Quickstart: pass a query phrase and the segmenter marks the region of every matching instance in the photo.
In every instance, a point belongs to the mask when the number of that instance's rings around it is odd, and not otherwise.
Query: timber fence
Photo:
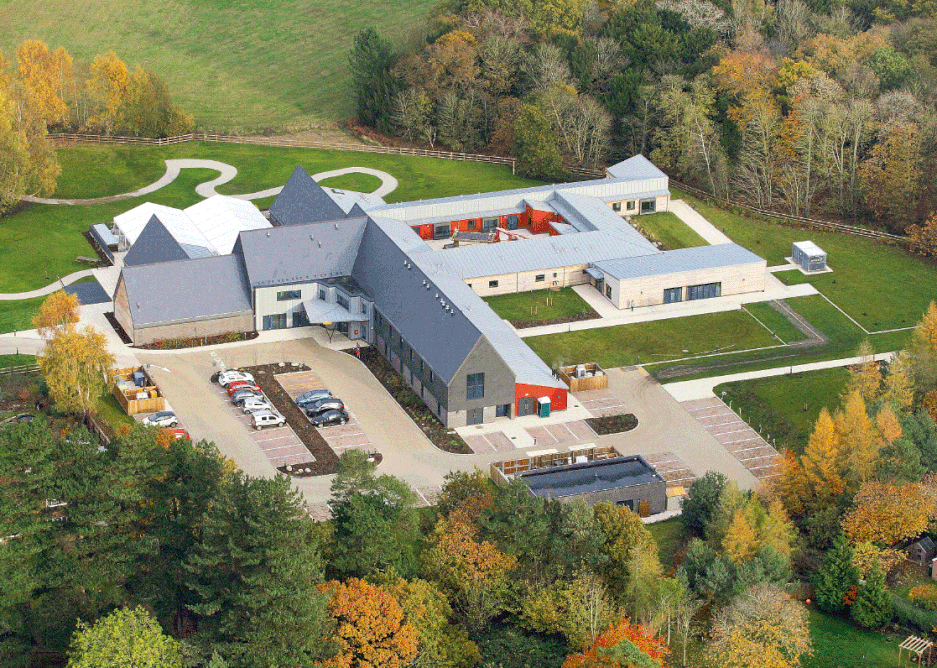
[[[516,172],[516,158],[508,157],[402,147],[395,147],[288,139],[283,138],[247,137],[202,133],[195,133],[163,138],[152,138],[81,134],[58,133],[48,135],[51,140],[63,143],[89,143],[150,146],[165,146],[196,141],[295,148],[304,148],[413,156],[506,165],[512,167],[512,173]]]
[[[681,183],[671,178],[670,185],[680,190],[701,198],[711,200],[725,207],[732,207],[785,223],[789,225],[794,224],[810,228],[859,236],[892,243],[905,244],[910,243],[907,237],[861,227],[814,219],[806,217],[782,214],[746,204],[735,200],[719,197],[698,188]]]
[[[11,367],[0,368],[0,375],[23,374],[31,373],[39,371],[39,366],[36,364],[26,364],[28,365],[9,366]]]

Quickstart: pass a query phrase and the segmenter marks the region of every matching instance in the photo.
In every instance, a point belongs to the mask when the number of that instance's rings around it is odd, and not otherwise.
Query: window
[[[519,215],[508,215],[507,218],[507,229],[512,230],[517,229],[519,221]]]
[[[605,293],[607,298],[611,299],[612,295],[612,290],[610,285],[606,283],[605,289]]]
[[[613,201],[612,206],[613,211],[618,212],[622,211],[621,210],[621,202],[614,202]]]
[[[428,382],[431,383],[432,383],[434,379],[434,375],[431,369],[430,368],[428,375]]]
[[[421,375],[424,373],[424,362],[421,358],[419,361],[419,371]]]
[[[545,280],[545,276],[544,274],[540,274],[535,276],[535,282],[541,282]]]
[[[293,313],[292,322],[293,327],[307,326],[311,325],[307,313],[304,311],[297,311]]]
[[[467,393],[466,398],[467,400],[484,398],[484,373],[467,374]]]
[[[654,213],[656,210],[656,199],[649,199],[647,200],[641,200],[641,214],[650,213]]]
[[[469,283],[467,284],[470,289],[472,287],[472,283]]]
[[[267,330],[282,329],[287,327],[287,316],[286,312],[281,314],[267,315],[262,318],[262,329]]]
[[[681,302],[683,298],[683,287],[678,287],[676,288],[669,288],[664,290],[664,303],[667,304],[672,303]]]
[[[501,404],[496,406],[496,417],[510,417],[512,404],[508,403],[509,404]]]
[[[469,220],[467,223],[467,229],[470,230],[475,230],[477,227],[477,221],[473,219],[474,220]]]
[[[285,291],[281,291],[277,292],[277,301],[281,301],[296,300],[301,299],[301,290],[289,290]]]
[[[348,298],[338,293],[336,297],[336,302],[341,306],[347,310],[349,307],[349,302]]]
[[[490,232],[494,230],[498,225],[498,218],[486,218],[482,219],[482,232]]]
[[[383,318],[381,314],[379,312],[375,311],[374,318],[375,316],[375,323],[378,327],[382,327],[383,323]]]
[[[488,287],[491,288],[497,288],[499,284],[498,280],[492,280],[488,282]]]
[[[409,348],[409,359],[411,363],[413,362],[414,358],[414,352],[412,348]]]
[[[320,289],[318,295],[320,300],[326,301],[326,293],[325,289]]]
[[[634,201],[628,201],[626,204],[626,210],[631,211],[635,210],[636,206],[636,202]]]
[[[690,286],[687,290],[687,299],[692,300],[712,298],[721,296],[721,283],[712,283],[700,285]]]

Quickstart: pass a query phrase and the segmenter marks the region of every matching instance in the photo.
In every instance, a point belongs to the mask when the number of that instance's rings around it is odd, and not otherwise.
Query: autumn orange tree
[[[889,547],[906,539],[913,538],[926,531],[930,522],[937,519],[937,496],[933,487],[927,484],[910,484],[898,486],[871,481],[862,486],[855,498],[855,506],[843,519],[843,529],[853,543],[869,542],[882,547]]]
[[[629,618],[623,617],[595,639],[588,648],[582,652],[569,655],[563,664],[563,668],[666,668],[665,659],[669,651],[665,643],[656,637],[644,625],[632,624]]]
[[[332,593],[327,612],[336,624],[332,640],[338,650],[335,655],[322,664],[328,668],[404,668],[411,665],[418,654],[418,633],[405,618],[403,610],[391,592],[385,588],[356,578],[351,578],[343,582],[333,581],[320,586],[320,590]]]

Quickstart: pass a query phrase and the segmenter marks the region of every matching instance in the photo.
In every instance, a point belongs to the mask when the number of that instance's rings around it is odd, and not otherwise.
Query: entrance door
[[[506,230],[514,230],[518,229],[519,216],[515,215],[509,215],[507,218]]]
[[[654,213],[656,210],[656,199],[649,199],[645,200],[641,200],[640,205],[640,210],[641,214]]]
[[[536,414],[536,399],[533,397],[528,397],[524,398],[521,398],[518,403],[518,415],[521,416]]]
[[[434,224],[434,239],[442,239],[447,238],[451,236],[451,228],[449,223],[443,223],[439,224]]]
[[[472,425],[481,424],[483,421],[483,408],[476,408],[472,409],[467,409],[467,425]]]

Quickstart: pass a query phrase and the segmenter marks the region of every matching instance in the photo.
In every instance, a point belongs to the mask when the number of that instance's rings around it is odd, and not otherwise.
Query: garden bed
[[[455,432],[442,425],[436,417],[383,356],[372,347],[360,348],[360,359],[434,445],[443,451],[461,454],[472,454],[472,451],[462,438]],[[349,349],[346,353],[355,355],[357,350]]]
[[[206,337],[191,337],[179,339],[170,339],[154,341],[153,343],[136,346],[138,348],[150,350],[171,350],[188,348],[251,340],[255,339],[260,335],[255,331],[250,332],[234,332]]]
[[[597,319],[601,316],[591,308],[589,311],[578,313],[574,315],[542,320],[513,320],[509,321],[515,329],[520,329],[550,325],[557,324],[562,324]]]
[[[588,418],[584,421],[599,435],[607,435],[627,432],[636,428],[638,424],[638,420],[634,414],[629,413],[625,414],[618,414],[600,417]]]

